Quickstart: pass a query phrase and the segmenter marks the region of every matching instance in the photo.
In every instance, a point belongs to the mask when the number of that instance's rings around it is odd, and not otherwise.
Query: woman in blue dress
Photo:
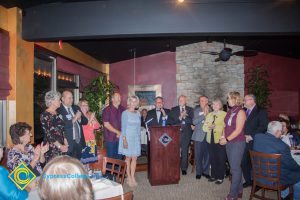
[[[119,141],[119,153],[126,156],[125,160],[127,165],[127,183],[130,187],[137,186],[137,183],[134,176],[136,168],[137,157],[141,155],[141,144],[140,140],[141,126],[140,127],[141,122],[141,118],[140,114],[136,109],[139,104],[139,100],[137,96],[129,96],[127,102],[127,109],[122,113],[121,124],[121,135]]]

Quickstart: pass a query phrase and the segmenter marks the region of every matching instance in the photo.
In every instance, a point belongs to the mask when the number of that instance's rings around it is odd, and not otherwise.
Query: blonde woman
[[[42,200],[58,199],[65,200],[71,199],[74,200],[93,200],[94,196],[92,184],[82,164],[78,160],[68,156],[59,156],[52,159],[45,167],[42,175],[40,179],[39,178],[38,189],[39,195]],[[73,178],[77,175],[78,177]]]
[[[125,160],[127,165],[127,182],[130,187],[137,186],[137,183],[134,176],[136,168],[137,157],[141,155],[141,144],[140,140],[141,128],[141,118],[140,114],[136,109],[139,104],[139,100],[137,96],[130,96],[127,101],[128,108],[122,113],[121,122],[121,134],[119,144],[119,153],[126,156]]]
[[[226,145],[226,151],[228,159],[230,166],[230,170],[232,175],[232,179],[229,193],[225,200],[237,200],[238,198],[242,198],[243,190],[243,185],[241,163],[246,143],[244,132],[244,127],[246,119],[246,114],[242,107],[243,100],[239,92],[230,92],[228,95],[228,104],[231,108],[227,113],[225,119],[225,125],[224,134],[220,141],[220,145]]]
[[[203,126],[203,131],[207,133],[206,138],[206,140],[208,144],[208,148],[211,167],[211,178],[207,181],[212,182],[214,182],[214,180],[216,184],[222,184],[224,178],[226,166],[225,164],[226,160],[226,153],[225,148],[224,146],[219,144],[219,140],[220,140],[223,133],[224,127],[224,121],[226,114],[226,112],[222,111],[223,106],[221,100],[217,99],[212,102],[212,104],[213,112],[210,112],[206,117],[206,119]]]

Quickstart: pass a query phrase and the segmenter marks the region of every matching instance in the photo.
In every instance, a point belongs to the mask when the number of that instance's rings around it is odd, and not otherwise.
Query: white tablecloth
[[[101,199],[113,197],[120,195],[123,195],[123,188],[121,184],[120,184],[104,178],[96,180],[91,179],[92,183],[94,192],[94,196],[96,200]],[[39,196],[38,195],[37,189],[35,189],[29,193],[28,200],[40,200]]]
[[[300,155],[296,155],[293,153],[300,152],[300,150],[291,150],[292,156],[295,161],[296,161],[299,166],[300,164]]]
[[[113,197],[120,195],[123,195],[123,188],[121,184],[120,184],[104,178],[97,180],[92,180],[93,187],[95,199],[101,199]]]

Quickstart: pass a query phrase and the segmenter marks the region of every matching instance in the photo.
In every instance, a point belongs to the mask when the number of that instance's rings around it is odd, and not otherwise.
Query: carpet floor
[[[147,176],[147,172],[136,172],[136,179],[138,183],[138,187],[131,188],[127,185],[125,179],[124,188],[124,192],[130,191],[130,190],[134,192],[134,200],[145,200],[143,199],[152,200],[220,200],[227,196],[230,187],[230,183],[228,178],[224,180],[223,184],[219,185],[207,181],[206,177],[202,177],[199,181],[195,177],[195,173],[191,173],[189,169],[187,176],[182,176],[179,184],[168,185],[158,186],[151,186],[148,180]],[[247,187],[249,188],[244,189],[243,200],[249,199],[251,187]],[[268,192],[265,196],[274,197],[273,192]]]

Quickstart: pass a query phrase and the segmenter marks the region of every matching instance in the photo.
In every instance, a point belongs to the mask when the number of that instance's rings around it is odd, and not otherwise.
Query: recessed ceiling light
[[[180,3],[183,3],[185,1],[183,0],[176,0]]]

